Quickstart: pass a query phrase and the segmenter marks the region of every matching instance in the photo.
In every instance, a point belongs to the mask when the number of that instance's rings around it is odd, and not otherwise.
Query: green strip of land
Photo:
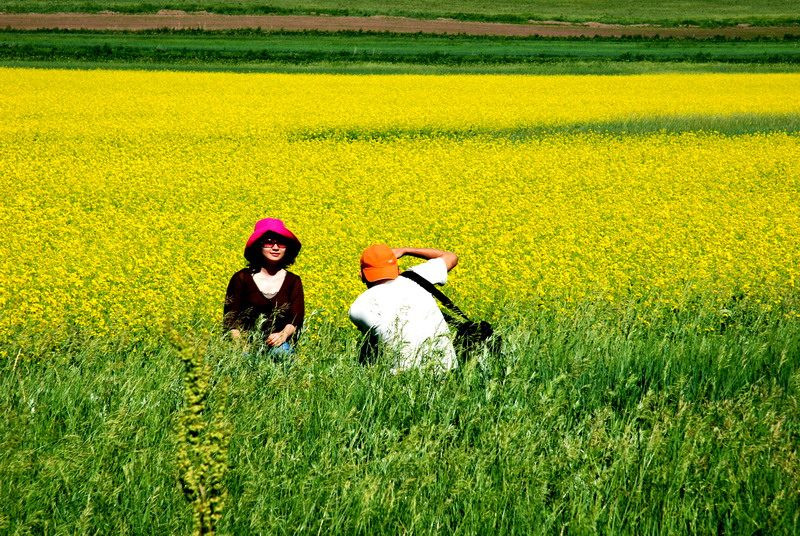
[[[76,31],[0,31],[0,62],[7,64],[15,62],[115,63],[122,64],[189,66],[219,68],[264,64],[277,65],[420,65],[439,67],[477,67],[491,73],[497,67],[557,64],[619,64],[643,62],[658,64],[776,65],[793,68],[800,65],[800,39],[744,41],[733,40],[575,39],[552,39],[525,37],[404,35],[384,33],[265,32],[249,30],[207,32],[189,31],[112,32]]]
[[[719,0],[701,0],[690,2],[683,0],[669,0],[661,2],[637,0],[498,0],[493,2],[466,0],[456,3],[446,0],[398,0],[390,3],[365,0],[238,0],[186,1],[182,0],[7,0],[0,4],[0,11],[40,13],[65,12],[97,12],[107,10],[125,13],[151,13],[163,9],[238,14],[314,14],[360,16],[379,15],[408,16],[419,18],[435,18],[444,17],[465,20],[495,21],[524,23],[530,20],[547,20],[581,22],[591,21],[626,24],[646,23],[668,26],[691,24],[706,26],[731,25],[742,23],[757,25],[776,25],[800,23],[800,11],[795,0],[746,0],[738,2]]]
[[[71,60],[0,60],[0,67],[23,68],[92,70],[97,69],[204,72],[268,73],[378,75],[401,74],[426,75],[479,74],[532,75],[623,75],[669,73],[783,73],[799,71],[797,64],[753,64],[634,62],[564,62],[491,65],[433,65],[396,63],[392,64],[363,62],[315,62],[304,64],[294,64],[275,62],[247,62],[234,64],[219,62],[165,62],[102,60],[91,61]]]
[[[300,142],[326,140],[345,142],[372,141],[390,142],[399,139],[430,139],[441,138],[457,140],[480,138],[507,139],[513,141],[523,141],[548,135],[561,134],[583,134],[598,133],[616,135],[644,135],[656,133],[706,132],[727,135],[736,135],[780,132],[790,134],[800,134],[800,114],[732,114],[728,115],[702,115],[692,116],[682,115],[636,118],[614,121],[573,123],[493,129],[470,128],[466,129],[437,129],[431,128],[374,130],[364,129],[335,129],[299,130],[289,135],[290,140]]]

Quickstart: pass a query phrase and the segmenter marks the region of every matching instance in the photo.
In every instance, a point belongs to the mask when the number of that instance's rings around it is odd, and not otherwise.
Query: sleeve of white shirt
[[[408,269],[418,274],[430,282],[437,285],[442,285],[447,282],[448,274],[447,268],[444,259],[440,258],[435,258],[414,266]]]

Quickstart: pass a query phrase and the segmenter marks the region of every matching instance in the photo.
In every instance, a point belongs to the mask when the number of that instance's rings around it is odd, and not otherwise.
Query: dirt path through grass
[[[24,14],[0,13],[0,28],[23,29],[147,30],[164,28],[217,30],[255,28],[266,30],[375,31],[381,32],[521,36],[570,37],[619,37],[623,36],[705,38],[720,36],[730,38],[753,39],[761,37],[782,37],[788,34],[800,35],[800,25],[782,26],[737,26],[712,28],[690,27],[661,27],[649,25],[615,25],[595,23],[582,23],[538,22],[526,24],[474,22],[445,19],[428,20],[385,16],[347,17],[295,15],[225,15],[201,12],[162,11],[155,14],[82,13]]]

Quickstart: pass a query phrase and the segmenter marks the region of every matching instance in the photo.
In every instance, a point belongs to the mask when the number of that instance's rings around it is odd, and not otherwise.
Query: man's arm
[[[392,250],[398,259],[406,255],[428,260],[436,258],[442,258],[448,272],[454,268],[458,263],[458,256],[453,252],[428,248],[392,248]]]

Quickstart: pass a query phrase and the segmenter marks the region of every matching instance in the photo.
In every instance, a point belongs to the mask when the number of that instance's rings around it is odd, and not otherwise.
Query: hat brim
[[[295,249],[299,252],[301,248],[301,243],[293,234],[286,232],[282,232],[275,230],[267,230],[262,232],[254,233],[249,238],[245,247],[245,250],[257,243],[261,238],[268,234],[272,234],[283,239]]]
[[[381,280],[387,280],[396,279],[399,275],[399,268],[395,265],[390,266],[372,267],[366,267],[362,268],[362,273],[365,279],[369,282],[375,282]]]

